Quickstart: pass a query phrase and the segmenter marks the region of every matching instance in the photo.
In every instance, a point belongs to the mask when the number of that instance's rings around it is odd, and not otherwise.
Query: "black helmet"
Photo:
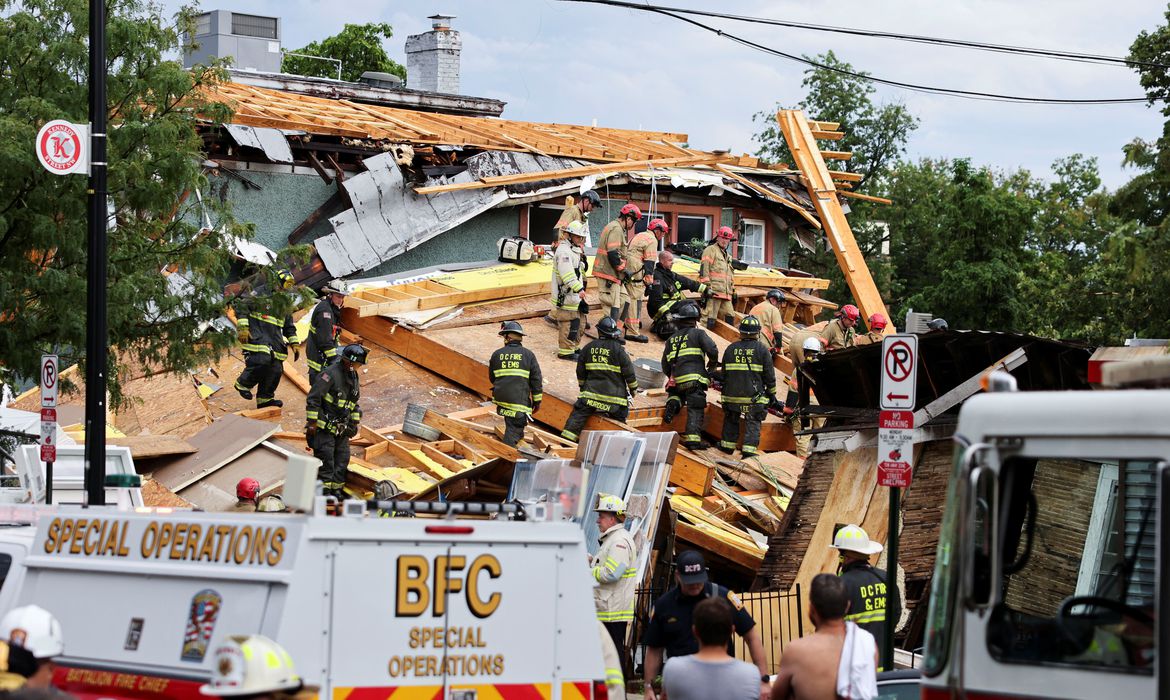
[[[692,302],[688,302],[681,304],[674,314],[676,319],[685,321],[688,320],[692,320],[697,321],[700,317],[700,311],[697,305]]]
[[[516,334],[522,336],[526,335],[525,334],[521,325],[518,321],[510,320],[502,323],[498,335]]]
[[[620,334],[617,324],[612,317],[604,316],[597,324],[598,335],[603,338],[618,338]]]
[[[739,332],[743,335],[747,336],[754,335],[758,335],[761,331],[761,325],[759,320],[755,317],[751,315],[746,315],[741,321],[739,325]]]
[[[582,200],[589,200],[594,207],[599,207],[601,202],[600,198],[598,194],[595,190],[590,189],[585,192],[581,195]]]
[[[781,290],[777,289],[772,289],[767,292],[766,298],[769,300],[775,300],[781,302],[785,302],[786,298],[784,294]]]
[[[358,364],[366,364],[368,354],[368,350],[361,345],[356,343],[347,345],[342,349],[341,358],[346,361]]]

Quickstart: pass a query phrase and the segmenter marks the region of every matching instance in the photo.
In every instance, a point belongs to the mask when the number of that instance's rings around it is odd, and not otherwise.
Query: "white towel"
[[[855,623],[846,622],[847,631],[839,665],[836,684],[837,696],[851,700],[874,700],[878,695],[875,660],[876,642],[872,634],[858,627]]]

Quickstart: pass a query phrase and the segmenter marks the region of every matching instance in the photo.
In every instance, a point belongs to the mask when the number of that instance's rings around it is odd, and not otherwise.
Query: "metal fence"
[[[744,606],[755,621],[763,643],[765,655],[770,673],[776,673],[784,647],[792,640],[803,636],[803,611],[801,605],[800,585],[796,584],[790,591],[766,591],[737,594]],[[628,646],[633,657],[624,660],[626,678],[640,677],[645,651],[644,637],[652,603],[666,591],[660,589],[642,588],[637,591],[634,620],[631,631],[633,643]],[[736,658],[752,662],[749,651],[742,638],[736,635],[734,642]]]

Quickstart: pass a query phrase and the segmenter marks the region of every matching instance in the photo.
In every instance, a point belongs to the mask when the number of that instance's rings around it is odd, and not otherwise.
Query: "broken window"
[[[711,216],[683,215],[679,214],[678,219],[678,229],[677,240],[681,243],[686,243],[694,241],[705,242],[711,238]]]

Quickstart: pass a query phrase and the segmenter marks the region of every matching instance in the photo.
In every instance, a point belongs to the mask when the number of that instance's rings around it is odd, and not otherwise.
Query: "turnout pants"
[[[627,630],[629,623],[626,621],[607,621],[602,623],[606,630],[610,635],[615,647],[619,661],[624,667],[626,658],[626,649],[625,642]]]
[[[283,372],[283,363],[267,353],[251,352],[245,351],[245,366],[235,383],[235,388],[249,391],[256,387],[257,406],[262,407],[273,400]]]
[[[589,416],[596,414],[604,415],[623,422],[628,418],[629,409],[628,405],[612,405],[582,398],[578,398],[561,434],[565,438],[576,441]]]
[[[521,440],[524,436],[525,429],[529,421],[528,415],[522,412],[498,407],[496,412],[504,418],[505,426],[505,430],[502,442],[514,448]]]
[[[744,456],[757,455],[761,432],[761,426],[767,415],[767,406],[763,404],[731,404],[723,406],[723,425],[720,446],[726,449],[735,449],[739,434],[741,421],[744,427],[744,433],[741,451]]]
[[[580,337],[583,329],[582,315],[575,309],[554,308],[550,311],[550,317],[556,322],[558,330],[558,356],[564,357],[573,354],[578,350]]]
[[[645,296],[645,285],[639,281],[632,281],[625,285],[628,307],[622,315],[626,333],[630,335],[640,335],[641,319]]]
[[[651,332],[663,341],[668,340],[677,330],[675,323],[667,318],[667,314],[662,314],[660,317],[654,320],[651,326]]]
[[[706,385],[696,382],[689,382],[668,391],[669,395],[667,400],[664,418],[664,423],[671,423],[684,404],[687,408],[687,417],[684,431],[680,435],[682,443],[695,443],[700,442],[705,409],[707,404]]]
[[[737,315],[730,299],[724,299],[716,297],[711,297],[706,306],[702,311],[701,318],[701,322],[707,324],[709,328],[714,326],[714,319],[723,320],[734,325],[737,319]]]
[[[320,428],[315,435],[312,446],[314,456],[323,461],[318,471],[318,477],[323,483],[324,492],[338,491],[342,490],[345,484],[348,464],[350,457],[350,447],[348,438],[328,432],[325,428]]]
[[[609,280],[598,278],[598,294],[602,315],[609,315],[624,325],[629,316],[629,301],[625,285]]]

